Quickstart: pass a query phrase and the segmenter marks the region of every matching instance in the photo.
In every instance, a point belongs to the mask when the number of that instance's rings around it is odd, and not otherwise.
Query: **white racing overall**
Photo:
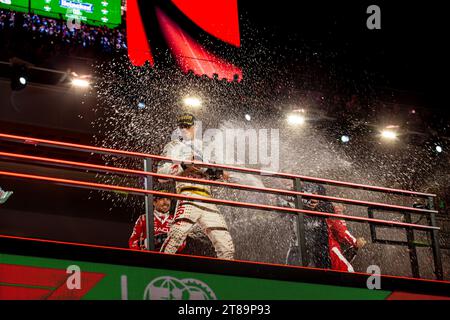
[[[161,248],[161,252],[172,253],[176,253],[178,249],[184,242],[187,236],[196,224],[201,228],[209,238],[214,246],[218,258],[227,259],[233,259],[234,253],[234,245],[225,220],[216,205],[209,203],[185,200],[178,200],[174,220],[167,238]],[[188,141],[174,140],[167,144],[164,150],[163,155],[172,159],[181,160],[170,162],[160,162],[158,169],[158,173],[163,174],[178,175],[182,175],[184,171],[181,165],[181,161],[192,160],[207,162],[203,158],[202,152],[196,148],[198,141]],[[207,198],[211,198],[211,188],[207,185],[197,184],[189,182],[176,181],[176,192],[183,195]],[[188,177],[199,178],[205,178],[205,175],[188,175]],[[202,168],[204,173],[207,169]]]

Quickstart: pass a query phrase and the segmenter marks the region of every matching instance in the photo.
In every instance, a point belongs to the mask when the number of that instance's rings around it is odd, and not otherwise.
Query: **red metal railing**
[[[253,186],[241,184],[162,174],[151,172],[151,160],[176,162],[180,160],[149,154],[63,142],[0,133],[0,139],[39,146],[43,146],[127,157],[140,158],[144,160],[144,171],[80,162],[4,152],[0,152],[0,157],[23,161],[67,167],[73,169],[86,169],[99,172],[103,172],[144,177],[146,182],[146,189],[135,188],[35,175],[14,172],[0,171],[1,176],[60,184],[77,187],[110,191],[122,191],[147,196],[158,195],[180,200],[189,200],[238,207],[294,214],[298,216],[298,231],[302,224],[300,218],[303,214],[368,223],[372,226],[377,225],[401,228],[406,228],[407,232],[414,230],[421,230],[430,232],[432,236],[432,245],[437,277],[442,279],[442,265],[438,237],[438,229],[435,220],[435,215],[438,211],[432,209],[434,194],[375,186],[290,174],[201,162],[197,161],[183,161],[203,167],[217,168],[249,174],[264,175],[276,178],[291,179],[294,183],[295,190],[288,190]],[[167,179],[252,191],[291,196],[296,199],[296,209],[265,204],[260,204],[219,199],[195,197],[186,195],[148,190],[147,180],[152,178]],[[428,198],[431,208],[426,209],[376,202],[365,201],[331,196],[307,194],[299,190],[299,181],[305,181],[371,191]],[[422,225],[410,223],[410,221],[402,222],[363,217],[336,214],[329,212],[320,212],[303,209],[299,203],[300,198],[311,198],[367,207],[371,210],[398,211],[407,216],[412,213],[417,214],[426,214],[431,225]],[[153,226],[148,225],[147,230],[153,230]],[[146,212],[153,212],[148,206]],[[148,236],[150,244],[153,236]],[[147,221],[154,221],[148,217]]]
[[[270,211],[279,211],[296,214],[301,213],[309,215],[318,216],[364,222],[370,222],[376,224],[401,227],[408,227],[421,230],[440,230],[437,227],[392,221],[369,218],[336,214],[299,209],[243,202],[220,199],[196,197],[178,194],[134,188],[103,184],[94,183],[74,180],[27,174],[16,173],[12,172],[0,171],[0,176],[10,177],[49,182],[71,186],[83,187],[91,189],[95,189],[113,191],[122,191],[135,194],[163,196],[180,200],[187,200],[210,203],[218,205],[223,205]]]
[[[301,192],[288,190],[262,187],[217,181],[162,174],[138,170],[120,168],[72,161],[25,155],[12,153],[0,152],[0,157],[24,160],[53,164],[66,167],[90,169],[96,171],[143,176],[150,176],[162,179],[171,179],[179,181],[185,181],[203,184],[227,187],[252,191],[293,196],[299,196],[335,202],[339,202],[353,205],[357,205],[401,211],[406,211],[416,213],[439,213],[435,210],[430,210],[410,207],[388,204],[375,202],[363,201],[351,199],[328,196],[309,194]]]
[[[230,166],[218,164],[206,163],[195,161],[182,161],[186,163],[190,163],[206,167],[217,168],[245,173],[271,176],[278,178],[294,179],[298,178],[304,181],[311,181],[321,183],[366,190],[393,193],[408,195],[412,195],[420,197],[435,197],[435,194],[425,193],[413,191],[382,187],[361,184],[306,176],[268,171],[262,170]],[[66,149],[94,152],[102,154],[114,154],[128,157],[145,158],[149,158],[160,161],[162,160],[169,161],[177,161],[177,159],[173,159],[161,156],[143,153],[120,150],[70,143],[65,142],[48,140],[0,133],[0,139],[7,140],[36,145],[56,147],[60,147]]]

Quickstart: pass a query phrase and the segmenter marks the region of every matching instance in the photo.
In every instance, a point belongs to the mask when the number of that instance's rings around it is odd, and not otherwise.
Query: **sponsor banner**
[[[260,300],[337,299],[384,299],[391,295],[391,291],[375,290],[296,282],[263,279],[190,272],[99,263],[53,259],[15,255],[0,254],[0,299],[80,299],[95,300],[99,299],[112,300],[239,300],[247,299]]]

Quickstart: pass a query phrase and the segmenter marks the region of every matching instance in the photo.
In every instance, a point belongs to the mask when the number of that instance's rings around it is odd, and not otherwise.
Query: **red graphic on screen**
[[[71,276],[63,269],[56,269],[6,264],[0,264],[0,300],[79,300],[91,290],[106,274],[81,271],[81,289],[68,289],[66,281]]]
[[[220,79],[224,78],[230,81],[242,79],[242,69],[207,50],[184,30],[160,8],[156,8],[156,12],[160,30],[154,32],[161,32],[173,56],[183,72],[191,71],[200,76],[205,75],[212,77],[216,73]],[[237,0],[218,0],[212,1],[200,0],[190,1],[174,0],[173,4],[185,15],[201,28],[218,39],[231,45],[240,47],[240,39]],[[138,0],[128,0],[127,5],[127,22],[128,54],[133,66],[143,66],[145,62],[149,61],[152,67],[155,62],[150,47],[143,18],[147,16],[140,10]]]
[[[152,67],[154,64],[154,60],[147,37],[143,24],[137,0],[127,0],[127,22],[126,26],[127,32],[128,50],[128,54],[129,58],[133,65],[138,66],[142,66],[148,60]]]
[[[242,73],[241,69],[210,53],[184,32],[166,15],[160,9],[156,9],[157,17],[160,23],[162,32],[178,64],[181,68],[183,72],[187,72],[191,70],[198,75],[207,75],[212,78],[215,73],[221,78],[232,80],[236,73],[239,77],[239,81],[242,77]]]
[[[238,47],[240,46],[240,37],[238,15],[238,8],[236,0],[210,1],[212,0],[172,0],[173,3],[188,17],[201,28],[212,35],[223,41]]]

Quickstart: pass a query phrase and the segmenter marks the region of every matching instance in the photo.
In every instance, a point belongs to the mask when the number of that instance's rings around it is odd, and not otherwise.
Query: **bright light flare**
[[[437,145],[435,149],[436,151],[436,152],[440,153],[444,150],[443,149],[442,147],[438,145],[438,147]]]
[[[344,143],[348,143],[350,140],[349,136],[345,135],[344,134],[341,138],[341,141]]]
[[[251,121],[251,117],[248,113],[247,115],[246,113],[245,118],[247,121]]]
[[[20,84],[25,85],[26,85],[27,81],[25,77],[21,76],[20,78],[19,76],[19,80]]]
[[[303,115],[296,113],[292,113],[288,115],[287,120],[290,125],[303,125],[305,122],[305,118]]]
[[[196,108],[200,107],[202,103],[201,104],[201,100],[197,97],[188,97],[184,98],[183,102],[185,106]]]
[[[398,133],[396,131],[388,129],[386,129],[381,132],[381,137],[387,140],[394,140],[398,137]]]
[[[79,78],[76,78],[72,79],[72,85],[78,87],[82,88],[86,88],[89,87],[90,83],[88,80]]]

